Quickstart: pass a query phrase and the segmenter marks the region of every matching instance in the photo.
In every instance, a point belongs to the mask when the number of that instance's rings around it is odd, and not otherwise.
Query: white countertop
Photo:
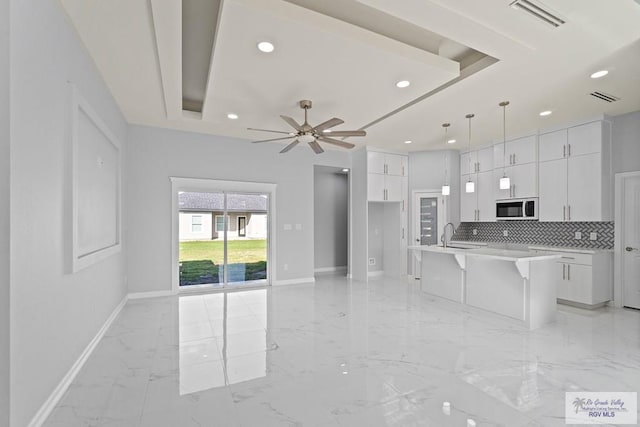
[[[408,249],[427,252],[456,255],[461,255],[516,262],[517,261],[539,261],[556,259],[560,258],[560,255],[554,254],[543,254],[539,252],[531,251],[516,250],[481,247],[470,249],[451,247],[445,248],[441,246],[409,246]]]
[[[576,247],[564,247],[552,246],[536,245],[504,243],[491,243],[475,241],[457,241],[453,240],[450,244],[455,246],[456,245],[468,247],[483,247],[508,246],[505,248],[500,248],[509,250],[508,245],[527,247],[530,250],[540,250],[558,252],[564,252],[588,254],[605,253],[610,253],[614,251],[613,249],[590,248]]]

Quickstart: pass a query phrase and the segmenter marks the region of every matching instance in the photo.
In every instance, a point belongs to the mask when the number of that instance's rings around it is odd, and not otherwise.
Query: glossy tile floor
[[[418,285],[380,279],[366,284],[325,276],[314,284],[129,301],[48,420],[46,426],[409,426],[466,426],[469,418],[479,426],[564,426],[564,391],[638,391],[640,384],[640,311],[606,308],[590,312],[560,305],[557,323],[531,332],[496,316],[477,311],[462,311],[461,306],[420,293]],[[443,411],[444,401],[450,402],[450,412]]]

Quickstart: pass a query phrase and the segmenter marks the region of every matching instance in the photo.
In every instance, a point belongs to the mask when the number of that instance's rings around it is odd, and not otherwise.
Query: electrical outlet
[[[472,232],[473,235],[477,235],[477,229],[473,229]]]
[[[283,266],[283,270],[286,271],[288,271],[288,264],[284,264]]]
[[[289,231],[292,230],[292,224],[285,224],[284,223],[283,228],[285,231]]]
[[[298,231],[302,230],[302,224],[295,224],[295,230]]]
[[[589,238],[592,242],[593,241],[597,240],[598,237],[597,232],[591,232],[589,236]]]
[[[376,264],[375,259],[376,258],[369,258],[369,265],[374,265]]]
[[[504,237],[508,237],[508,230],[504,229],[506,230],[503,230],[503,235]]]
[[[574,239],[579,240],[583,239],[582,238],[581,233],[580,231],[576,231],[574,235]]]

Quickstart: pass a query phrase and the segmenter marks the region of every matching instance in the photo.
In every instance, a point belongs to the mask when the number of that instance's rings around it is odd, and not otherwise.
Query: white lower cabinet
[[[556,264],[556,272],[557,298],[559,303],[576,304],[589,307],[597,307],[612,299],[612,254],[608,252],[597,252],[592,254],[561,252],[554,252],[562,256]]]

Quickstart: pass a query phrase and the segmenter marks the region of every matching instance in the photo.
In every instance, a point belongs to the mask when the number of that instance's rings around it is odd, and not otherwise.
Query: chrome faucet
[[[455,227],[453,223],[449,222],[444,226],[444,230],[441,240],[443,244],[444,248],[447,248],[447,228],[450,224],[452,230],[451,237],[453,237],[453,235],[455,232]]]

